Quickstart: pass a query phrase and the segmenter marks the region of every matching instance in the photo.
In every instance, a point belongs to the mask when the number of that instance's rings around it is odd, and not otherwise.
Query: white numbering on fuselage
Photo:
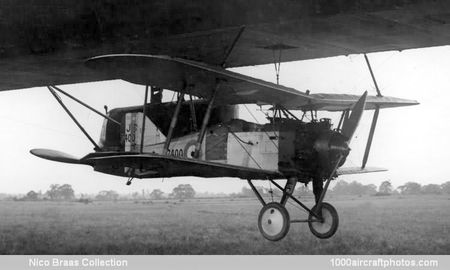
[[[182,157],[193,158],[196,148],[196,141],[190,141],[185,145],[183,149],[168,149],[167,154],[168,155],[174,156],[177,157]]]
[[[134,143],[135,141],[135,134],[126,134],[125,137],[125,141],[127,142]]]
[[[125,142],[135,143],[136,139],[136,133],[138,126],[138,125],[134,123],[133,125],[133,123],[129,125],[125,132]]]
[[[168,150],[167,154],[170,155],[177,157],[184,157],[184,153],[183,149],[168,149]]]

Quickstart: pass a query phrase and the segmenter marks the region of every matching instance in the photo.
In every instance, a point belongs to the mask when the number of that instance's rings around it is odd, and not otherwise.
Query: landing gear
[[[312,208],[311,212],[318,214],[320,218],[316,218],[312,213],[309,214],[308,223],[311,232],[317,237],[323,239],[329,238],[334,235],[338,228],[339,220],[337,212],[335,208],[330,204],[322,201],[321,206],[321,212],[317,211],[317,205]]]
[[[315,197],[315,203],[317,204],[323,191],[323,181],[321,177],[314,177],[312,181],[313,185],[313,193]]]
[[[275,202],[272,202],[265,205],[261,210],[259,214],[258,221],[258,227],[262,235],[267,239],[271,241],[276,241],[280,240],[284,238],[288,232],[290,227],[290,219],[289,214],[285,207],[279,203]]]
[[[291,178],[286,182],[286,186],[283,188],[277,183],[271,179],[268,180],[284,193],[280,202],[281,203],[275,202],[266,203],[258,191],[249,179],[248,182],[256,196],[263,206],[259,213],[258,222],[258,227],[263,237],[271,241],[278,241],[284,238],[287,234],[290,227],[290,223],[308,223],[311,232],[318,238],[325,239],[334,235],[337,230],[339,221],[337,212],[331,204],[322,201],[328,186],[327,184],[323,189],[321,184],[320,186],[322,188],[320,193],[315,190],[316,205],[311,209],[310,209],[292,195],[298,178]],[[292,200],[309,213],[308,219],[300,220],[291,220],[285,205],[289,198]],[[320,212],[316,210],[320,208]]]

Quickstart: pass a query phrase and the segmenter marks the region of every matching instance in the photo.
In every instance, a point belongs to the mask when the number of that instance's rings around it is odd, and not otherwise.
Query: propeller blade
[[[360,98],[355,104],[352,110],[350,117],[345,119],[343,123],[342,131],[340,132],[349,140],[346,142],[350,142],[358,125],[363,113],[365,106],[367,95],[367,91],[365,91],[363,95]]]

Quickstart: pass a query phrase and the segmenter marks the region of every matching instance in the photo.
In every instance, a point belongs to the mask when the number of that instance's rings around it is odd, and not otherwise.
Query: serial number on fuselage
[[[168,155],[169,155],[177,157],[185,157],[185,151],[184,153],[183,149],[168,149],[167,154]]]

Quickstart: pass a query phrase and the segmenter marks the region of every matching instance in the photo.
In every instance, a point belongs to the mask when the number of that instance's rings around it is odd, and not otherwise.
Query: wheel
[[[264,206],[261,210],[259,214],[258,221],[258,226],[261,233],[265,238],[271,241],[276,241],[280,240],[285,237],[289,230],[290,224],[290,219],[289,214],[285,207],[279,203],[275,202],[270,202]]]
[[[316,237],[323,239],[329,238],[334,235],[338,228],[339,220],[337,212],[335,208],[329,203],[323,202],[322,207],[321,214],[324,222],[319,221],[314,215],[310,214],[309,217],[308,222],[310,230]],[[310,210],[313,212],[315,211],[316,205]]]

